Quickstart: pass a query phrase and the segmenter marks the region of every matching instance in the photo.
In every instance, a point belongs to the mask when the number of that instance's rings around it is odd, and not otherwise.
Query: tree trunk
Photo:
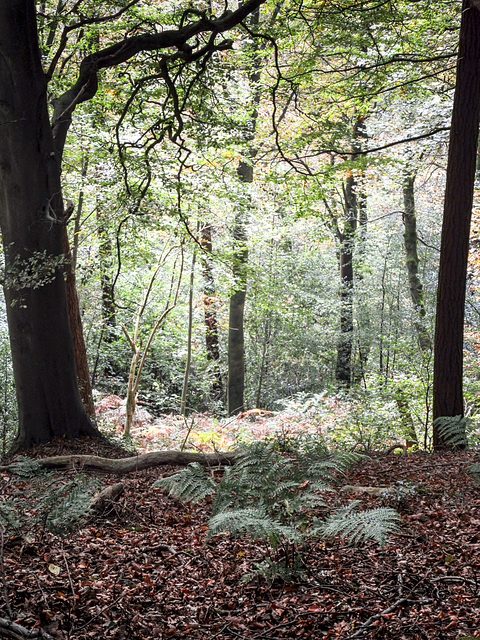
[[[245,372],[244,357],[244,311],[246,295],[247,266],[248,252],[246,245],[247,240],[246,227],[246,210],[247,206],[245,202],[241,202],[237,211],[233,236],[234,234],[235,251],[233,269],[233,274],[235,281],[235,290],[230,299],[228,345],[228,416],[243,412],[244,408]],[[253,182],[253,165],[241,160],[237,171],[240,181],[244,183],[249,184]]]
[[[432,345],[429,334],[423,322],[426,312],[423,296],[423,287],[418,275],[418,265],[419,261],[417,247],[417,234],[414,192],[415,175],[407,175],[404,179],[403,188],[404,210],[404,223],[405,227],[404,238],[406,261],[409,283],[410,294],[416,314],[420,317],[414,323],[418,338],[420,349],[423,353],[431,351]]]
[[[229,331],[228,340],[228,390],[227,394],[228,416],[244,411],[245,368],[244,347],[244,311],[246,296],[247,266],[248,254],[246,245],[247,239],[246,226],[247,212],[251,205],[250,194],[246,193],[238,205],[233,235],[235,247],[234,254],[233,274],[236,284],[236,288],[230,299]],[[258,115],[257,109],[260,101],[259,82],[260,78],[261,60],[258,48],[258,40],[254,40],[250,47],[252,61],[248,79],[251,93],[250,107],[251,111],[246,139],[248,144],[245,154],[247,160],[240,160],[237,170],[237,174],[240,182],[246,185],[252,184],[254,179],[253,162],[257,152],[253,145]],[[259,8],[252,13],[250,20],[250,26],[255,29],[259,23]]]
[[[213,370],[214,380],[211,386],[211,392],[219,399],[222,395],[223,386],[219,363],[220,359],[219,336],[215,305],[216,299],[216,293],[214,276],[210,259],[213,252],[212,245],[212,230],[211,225],[207,224],[201,228],[201,241],[204,252],[202,259],[202,265],[204,281],[204,293],[203,298],[205,323],[206,329],[205,340],[206,352],[208,361],[213,365]]]
[[[4,243],[6,274],[5,294],[19,413],[19,429],[16,441],[16,448],[25,448],[58,436],[73,438],[82,434],[99,435],[84,410],[78,389],[72,335],[69,320],[63,265],[50,269],[48,265],[60,263],[63,252],[64,212],[60,180],[60,163],[56,153],[48,116],[46,79],[41,66],[36,29],[35,4],[28,0],[10,0],[0,4],[0,224]]]
[[[117,338],[116,329],[116,319],[115,292],[113,279],[111,275],[112,252],[112,244],[105,227],[105,214],[100,213],[97,205],[97,218],[98,228],[97,232],[100,243],[99,248],[100,276],[101,282],[102,304],[102,318],[104,331],[104,335],[103,339],[108,343],[114,342]]]
[[[92,384],[89,369],[86,349],[84,337],[74,270],[66,225],[63,225],[63,249],[65,260],[66,284],[70,326],[72,331],[75,357],[75,363],[79,388],[84,407],[91,419],[95,420],[95,409],[94,405]]]
[[[480,112],[480,13],[473,1],[463,0],[455,93],[451,125],[447,172],[438,285],[434,359],[433,417],[464,415],[463,395],[463,341],[466,276],[468,257],[470,224],[473,199],[477,146]],[[434,449],[438,450],[449,446],[442,439],[434,425],[433,440]]]
[[[340,299],[340,334],[337,346],[336,379],[340,385],[349,388],[352,381],[353,320],[353,293],[354,285],[353,254],[357,221],[357,213],[355,187],[355,180],[352,174],[347,179],[344,188],[345,221],[343,231],[340,235],[340,278],[341,282]]]

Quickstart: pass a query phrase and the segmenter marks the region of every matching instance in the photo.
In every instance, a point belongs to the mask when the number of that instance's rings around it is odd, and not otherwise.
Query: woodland
[[[0,638],[199,639],[362,638],[471,640],[480,636],[479,524],[480,438],[480,8],[476,0],[246,0],[238,3],[176,0],[0,0],[0,186],[1,274],[4,297],[0,315]]]

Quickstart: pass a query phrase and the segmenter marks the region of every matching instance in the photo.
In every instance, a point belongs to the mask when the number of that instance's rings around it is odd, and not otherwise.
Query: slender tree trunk
[[[244,336],[244,312],[246,296],[247,272],[247,262],[248,258],[246,225],[247,219],[247,212],[251,206],[251,195],[247,193],[238,204],[233,235],[235,248],[234,253],[233,275],[236,283],[236,288],[230,299],[229,329],[228,340],[228,387],[227,394],[228,414],[232,415],[244,411],[245,371]],[[254,179],[253,162],[257,152],[253,145],[258,115],[257,109],[260,101],[259,83],[260,77],[261,59],[258,48],[258,41],[254,40],[249,49],[253,56],[252,64],[248,79],[251,93],[250,107],[251,111],[249,122],[248,133],[246,137],[247,147],[245,154],[246,158],[240,161],[237,170],[239,181],[244,185],[251,185]],[[259,8],[250,16],[250,26],[254,28],[259,25]]]
[[[418,338],[420,349],[423,352],[431,351],[432,347],[431,340],[423,320],[426,314],[423,293],[423,287],[418,274],[418,266],[419,262],[417,246],[417,236],[416,217],[414,193],[415,175],[408,175],[404,177],[403,188],[404,210],[403,218],[405,227],[404,240],[410,294],[415,311],[419,317],[414,323]]]
[[[340,277],[341,281],[340,300],[340,334],[337,346],[336,379],[340,385],[349,388],[353,381],[353,332],[354,328],[353,317],[353,301],[355,285],[355,278],[353,261],[358,224],[360,215],[362,241],[364,240],[363,236],[366,231],[366,202],[365,195],[359,187],[355,174],[351,171],[343,186],[344,198],[344,220],[343,231],[337,233],[340,240]],[[352,132],[353,141],[350,159],[354,162],[361,151],[361,139],[366,138],[365,127],[365,117],[360,115],[355,120]]]
[[[193,321],[193,299],[194,281],[196,258],[196,251],[194,247],[192,260],[189,286],[188,309],[189,314],[188,317],[187,344],[187,354],[182,391],[180,409],[180,415],[185,416],[186,412],[186,405],[188,388],[188,384],[192,355],[192,343]]]
[[[98,228],[97,232],[100,242],[99,250],[102,305],[102,318],[104,330],[104,342],[111,343],[117,339],[116,330],[116,318],[115,295],[114,284],[111,272],[112,254],[113,256],[112,244],[105,227],[105,221],[104,216],[97,207],[97,218]]]
[[[211,225],[207,224],[201,228],[201,240],[204,251],[202,258],[202,266],[204,281],[204,291],[203,300],[206,331],[205,337],[206,343],[206,352],[208,361],[213,365],[213,370],[214,380],[211,386],[211,392],[219,399],[222,395],[223,386],[219,363],[220,363],[220,353],[218,324],[216,314],[216,291],[214,275],[210,258],[213,252],[212,243],[212,230]]]
[[[347,179],[344,188],[344,199],[345,213],[344,228],[340,235],[340,278],[341,282],[340,299],[340,334],[337,346],[336,379],[340,385],[349,388],[352,381],[353,320],[353,300],[354,282],[353,255],[357,222],[357,213],[355,187],[355,180],[352,174]]]
[[[233,269],[233,275],[236,285],[235,292],[230,296],[229,319],[228,348],[228,416],[243,412],[244,408],[245,372],[244,337],[244,311],[246,295],[248,250],[246,245],[247,241],[246,224],[246,202],[241,202],[237,211],[233,234],[235,246],[235,251]],[[247,162],[241,161],[237,171],[240,181],[250,185],[253,181],[253,166]]]
[[[450,135],[438,285],[434,359],[433,417],[464,415],[463,395],[463,342],[466,275],[468,258],[470,223],[473,198],[480,111],[480,12],[473,0],[463,0],[455,92]],[[447,447],[434,425],[433,446],[437,450]]]
[[[0,221],[4,246],[7,277],[5,293],[19,412],[19,429],[15,447],[22,448],[50,440],[55,436],[74,438],[82,434],[99,435],[86,413],[79,394],[63,267],[58,267],[52,276],[47,278],[46,261],[56,261],[63,255],[64,213],[60,179],[61,164],[56,152],[48,117],[46,80],[41,66],[36,29],[35,3],[26,0],[11,0],[0,3]],[[27,282],[25,276],[31,269],[37,282]]]

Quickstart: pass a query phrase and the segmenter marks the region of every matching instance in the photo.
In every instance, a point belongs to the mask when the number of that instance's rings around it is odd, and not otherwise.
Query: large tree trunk
[[[30,0],[10,0],[0,3],[0,222],[4,244],[6,273],[5,293],[19,412],[19,428],[16,444],[17,448],[25,448],[56,436],[77,437],[82,434],[98,434],[83,408],[77,384],[72,335],[70,327],[63,265],[57,266],[50,272],[46,264],[60,261],[63,253],[64,210],[60,182],[60,164],[56,154],[47,109],[46,81],[41,65],[37,40],[35,6]]]
[[[465,292],[471,214],[473,199],[477,144],[480,114],[480,12],[472,0],[463,0],[455,94],[450,135],[439,272],[434,357],[433,417],[464,415],[463,395],[463,340]],[[434,426],[433,440],[434,448],[438,450],[447,446]]]
[[[95,420],[95,411],[92,385],[88,363],[78,296],[72,254],[69,243],[67,229],[65,225],[63,227],[63,246],[66,263],[65,264],[67,297],[70,325],[72,333],[74,348],[76,370],[78,383],[82,401],[85,409],[92,420]]]

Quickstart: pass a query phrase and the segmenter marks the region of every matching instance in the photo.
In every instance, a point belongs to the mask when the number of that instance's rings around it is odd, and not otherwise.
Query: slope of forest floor
[[[32,630],[41,628],[55,638],[101,638],[106,640],[188,638],[192,640],[314,638],[345,640],[356,638],[403,640],[480,637],[480,486],[469,475],[467,467],[475,461],[475,452],[439,455],[420,453],[392,455],[373,454],[348,473],[341,484],[381,487],[407,481],[416,489],[399,499],[349,491],[327,494],[331,506],[357,499],[366,507],[395,506],[402,516],[401,530],[391,537],[383,550],[373,543],[355,549],[339,539],[312,543],[304,554],[309,573],[301,580],[287,584],[277,581],[242,584],[241,579],[268,552],[263,542],[246,538],[232,540],[225,534],[206,541],[209,498],[195,505],[182,503],[151,487],[154,480],[174,470],[163,467],[122,477],[125,493],[104,515],[92,517],[73,534],[59,535],[36,531],[4,540],[4,584],[0,590],[0,617],[7,618],[6,595],[17,623]],[[32,451],[35,457],[64,453],[90,453],[111,457],[124,455],[122,451],[101,442],[86,440],[51,444]],[[0,474],[0,490],[7,497],[12,483],[6,474]],[[103,487],[119,482],[118,477],[99,476]]]

